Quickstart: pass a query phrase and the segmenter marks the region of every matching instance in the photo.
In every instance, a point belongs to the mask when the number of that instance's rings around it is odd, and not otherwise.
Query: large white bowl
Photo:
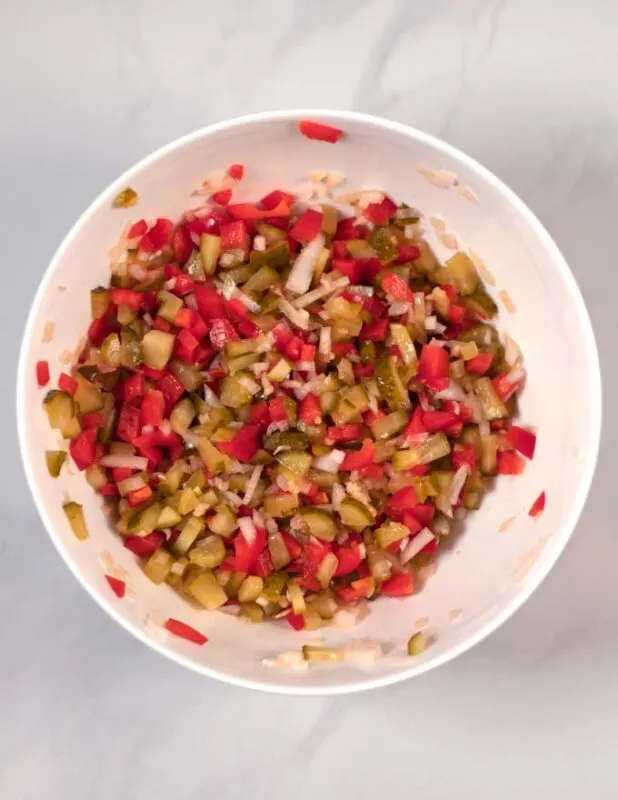
[[[573,531],[589,489],[598,450],[601,415],[599,364],[591,325],[578,288],[558,248],[530,210],[490,172],[451,146],[409,127],[360,113],[305,111],[258,114],[211,126],[178,140],[145,158],[104,191],[74,225],[52,260],[36,296],[25,332],[18,375],[18,424],[23,461],[38,510],[57,549],[81,584],[118,623],[157,651],[201,673],[247,687],[300,694],[336,694],[382,686],[420,674],[460,654],[492,632],[520,606],[548,573]],[[521,477],[500,479],[453,548],[441,556],[437,573],[420,593],[404,600],[381,600],[371,605],[371,615],[353,631],[325,630],[324,641],[338,644],[356,636],[395,646],[394,655],[372,667],[318,666],[303,674],[263,665],[263,659],[315,639],[317,635],[293,632],[284,622],[251,626],[223,614],[194,610],[166,586],[155,586],[143,576],[135,558],[108,527],[99,499],[76,471],[53,481],[47,473],[43,451],[58,444],[40,404],[45,392],[36,388],[35,361],[49,359],[53,384],[62,367],[61,353],[74,350],[89,322],[89,289],[109,280],[107,253],[126,221],[163,215],[175,217],[196,201],[190,195],[207,175],[240,161],[247,169],[236,198],[256,199],[272,188],[297,188],[313,169],[323,168],[344,173],[350,188],[377,187],[431,215],[442,216],[461,244],[479,254],[495,276],[500,315],[499,323],[522,347],[529,378],[520,403],[522,421],[538,428],[537,454]],[[346,137],[333,146],[299,136],[296,122],[302,118],[320,119],[345,129]],[[66,496],[83,504],[91,538],[82,543],[73,538],[60,505]],[[169,635],[160,625],[168,616],[182,620],[207,634],[209,641],[203,648]],[[427,627],[432,643],[423,656],[405,659],[404,648],[409,635],[419,627]],[[127,184],[138,189],[141,204],[127,211],[113,208],[112,199]],[[126,575],[130,591],[124,599],[114,597],[103,574]],[[547,493],[547,509],[538,520],[529,518],[528,509],[542,489]],[[42,331],[48,319],[57,323],[53,340],[44,344]],[[517,311],[509,314],[498,293],[506,288]],[[507,531],[498,532],[502,522],[515,517]],[[450,252],[432,238],[442,258]]]

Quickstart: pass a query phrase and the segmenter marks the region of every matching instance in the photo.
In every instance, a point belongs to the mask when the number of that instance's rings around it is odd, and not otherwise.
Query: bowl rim
[[[441,666],[469,650],[496,630],[520,608],[545,579],[568,543],[579,520],[591,486],[599,451],[602,415],[602,398],[600,363],[592,323],[578,285],[562,253],[542,223],[518,195],[489,170],[467,154],[437,137],[419,130],[413,126],[363,112],[320,109],[289,109],[248,114],[209,125],[177,138],[150,153],[126,170],[97,195],[67,232],[48,264],[35,295],[22,336],[17,369],[17,424],[20,453],[29,488],[39,515],[54,546],[79,583],[101,608],[126,630],[143,643],[179,664],[196,672],[232,685],[277,694],[304,696],[322,696],[346,694],[393,685]],[[312,686],[309,682],[295,686],[235,677],[219,670],[195,663],[181,654],[170,650],[125,619],[103,595],[83,578],[73,557],[56,532],[43,499],[37,490],[33,465],[27,442],[28,421],[25,414],[25,399],[28,389],[29,366],[26,356],[32,339],[40,306],[58,267],[77,232],[85,226],[93,215],[136,175],[169,153],[215,134],[274,120],[295,122],[307,118],[345,126],[345,122],[355,122],[398,133],[424,144],[464,165],[495,190],[516,209],[541,242],[559,271],[578,313],[583,335],[591,413],[588,422],[587,443],[581,479],[571,500],[571,506],[566,522],[556,534],[553,550],[543,561],[533,580],[527,579],[522,588],[504,608],[476,632],[437,658],[385,676],[363,677],[325,687]]]

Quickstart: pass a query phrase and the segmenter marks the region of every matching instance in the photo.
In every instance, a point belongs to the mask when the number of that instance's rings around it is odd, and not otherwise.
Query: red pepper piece
[[[116,288],[111,290],[110,294],[110,298],[113,303],[117,305],[126,305],[134,311],[138,312],[141,306],[144,293],[127,289]]]
[[[423,527],[414,515],[412,510],[408,509],[402,511],[400,515],[401,521],[409,530],[411,535],[417,534]],[[395,544],[399,544],[398,542]]]
[[[532,432],[515,425],[511,425],[507,431],[506,438],[507,442],[516,450],[529,459],[533,459],[536,445],[536,435]]]
[[[240,164],[232,164],[228,170],[228,175],[237,182],[243,179],[245,169],[244,165]]]
[[[230,321],[225,318],[217,318],[212,320],[212,324],[209,336],[213,347],[217,350],[222,350],[227,342],[240,339]]]
[[[77,391],[78,385],[77,381],[71,376],[65,373],[61,373],[58,380],[58,386],[60,390],[66,392],[72,396],[74,396],[76,391]]]
[[[372,463],[376,450],[374,442],[370,439],[364,439],[361,450],[353,452],[347,453],[340,467],[341,471],[351,471],[360,469]]]
[[[274,190],[261,199],[260,204],[263,208],[270,211],[278,206],[283,202],[288,206],[291,206],[295,201],[295,196],[282,190]]]
[[[267,402],[265,401],[261,401],[250,406],[249,411],[249,422],[254,425],[257,425],[261,428],[267,428],[271,421]]]
[[[126,499],[131,507],[137,507],[148,501],[152,496],[153,493],[151,487],[147,485],[126,494]]]
[[[398,255],[395,260],[396,265],[416,260],[421,254],[420,248],[416,245],[412,244],[400,244],[398,250]]]
[[[375,580],[371,577],[363,577],[351,582],[350,586],[340,586],[335,588],[336,593],[343,603],[352,603],[362,599],[367,599],[372,593],[375,587]]]
[[[132,225],[127,234],[128,239],[131,239],[143,236],[144,233],[146,233],[148,226],[145,220],[141,219]]]
[[[410,513],[416,518],[423,527],[428,527],[433,520],[435,513],[435,507],[429,503],[425,503],[423,504],[419,504],[410,509]]]
[[[301,421],[307,425],[319,425],[322,421],[322,413],[319,399],[314,393],[309,393],[300,401],[299,408],[299,417]]]
[[[384,198],[378,203],[370,203],[365,209],[363,216],[376,225],[384,225],[388,224],[391,218],[395,213],[397,209],[397,205],[392,200],[385,195]]]
[[[288,613],[284,618],[287,623],[296,631],[304,630],[305,625],[304,618],[302,614]]]
[[[418,505],[418,497],[415,489],[412,485],[408,487],[404,487],[395,492],[390,498],[387,505],[387,513],[391,516],[398,518],[404,511],[409,510]]]
[[[289,419],[288,412],[286,406],[286,398],[282,394],[268,400],[268,406],[271,422],[277,422],[288,421]]]
[[[388,597],[403,597],[411,595],[414,589],[412,574],[408,572],[404,572],[394,575],[380,585],[380,595]]]
[[[216,442],[217,449],[227,455],[237,459],[242,462],[250,462],[260,448],[261,440],[261,436],[260,427],[253,425],[243,425],[232,440]]]
[[[339,442],[344,442],[357,441],[361,439],[363,432],[363,426],[358,423],[349,423],[330,427],[327,430],[325,441],[327,445],[332,445]]]
[[[90,466],[94,463],[96,456],[96,449],[95,445],[97,434],[97,428],[88,428],[80,433],[77,437],[70,442],[69,449],[72,458],[79,470],[83,470]]]
[[[477,464],[476,451],[473,444],[466,444],[455,447],[451,454],[451,459],[454,470],[459,470],[463,465],[467,466],[471,473],[475,471]]]
[[[124,539],[124,546],[140,558],[149,558],[159,548],[166,538],[164,533],[159,531],[155,531],[144,537],[134,536],[129,536]]]
[[[126,585],[125,581],[115,577],[106,574],[105,577],[111,589],[116,596],[121,599],[125,596],[126,590]]]
[[[428,432],[433,433],[446,430],[458,422],[457,416],[453,412],[430,410],[422,412],[422,419],[424,428]]]
[[[311,241],[317,237],[320,232],[322,224],[323,216],[322,212],[319,212],[314,209],[307,209],[302,214],[289,231],[289,235],[296,240],[300,242],[306,242]]]
[[[220,225],[221,246],[223,250],[238,250],[247,251],[249,246],[249,237],[246,225],[241,219],[237,219],[236,221]],[[235,207],[231,205],[227,207],[230,210]]]
[[[330,143],[335,143],[344,135],[344,131],[336,127],[310,120],[300,120],[298,126],[300,133],[307,138]]]
[[[140,428],[140,411],[138,407],[132,403],[124,402],[121,409],[117,425],[117,436],[124,441],[131,443],[139,434]]]
[[[447,388],[449,381],[449,368],[450,364],[448,351],[444,348],[433,345],[424,345],[422,349],[419,361],[418,377],[420,381],[434,391],[441,391]]]
[[[142,401],[140,412],[140,417],[141,425],[147,425],[158,426],[163,422],[165,409],[165,399],[163,393],[159,390],[155,389],[151,389],[146,392]]]
[[[335,573],[335,577],[340,577],[354,572],[358,567],[363,559],[362,552],[360,546],[356,541],[339,547],[335,552],[338,559],[338,564]]]
[[[84,429],[91,428],[98,428],[104,424],[104,420],[103,415],[99,412],[93,412],[81,415],[80,421]]]
[[[189,258],[194,248],[189,232],[186,226],[182,225],[178,225],[175,230],[172,237],[172,247],[175,257],[180,264],[184,265]],[[167,275],[168,279],[172,276]]]
[[[389,323],[388,319],[380,319],[368,324],[364,324],[361,330],[359,338],[362,340],[377,341],[385,341],[387,337],[389,329]]]
[[[145,379],[143,373],[135,373],[125,379],[122,385],[122,394],[125,401],[130,402],[135,399],[140,397],[144,394]]]
[[[228,188],[216,192],[211,195],[210,200],[214,203],[225,206],[230,202],[232,195],[232,190]]]
[[[199,645],[202,645],[208,642],[208,638],[200,632],[191,626],[173,618],[168,618],[164,624],[164,626],[169,632],[178,637]]]
[[[545,508],[546,494],[544,490],[536,499],[532,505],[528,513],[530,517],[535,518],[541,515]]]
[[[341,275],[349,278],[351,284],[356,284],[360,283],[363,277],[363,264],[360,260],[344,257],[342,258],[333,258],[332,265],[332,270],[340,273]]]
[[[233,218],[239,221],[246,221],[253,221],[274,218],[286,218],[290,216],[291,212],[289,205],[282,199],[275,207],[268,209],[260,209],[256,205],[249,203],[243,203],[231,204],[227,206],[227,210]],[[236,249],[224,247],[222,242],[223,249]],[[223,226],[220,233],[223,237]]]
[[[214,288],[203,286],[197,286],[195,290],[196,301],[199,313],[204,319],[209,320],[216,318],[223,318],[227,317],[226,304],[224,299]]]
[[[497,474],[514,475],[518,475],[523,472],[525,465],[524,459],[516,453],[511,451],[498,451],[497,456]]]
[[[49,383],[50,377],[50,373],[49,364],[46,360],[42,360],[37,362],[36,367],[36,375],[37,383],[39,387],[44,387]]]
[[[484,375],[490,367],[493,360],[493,354],[489,353],[479,353],[479,354],[466,362],[465,363],[466,370],[475,374]]]

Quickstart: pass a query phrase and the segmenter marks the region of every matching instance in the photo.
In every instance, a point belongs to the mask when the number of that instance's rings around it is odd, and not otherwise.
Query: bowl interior
[[[472,645],[509,616],[546,574],[567,541],[584,502],[596,458],[600,420],[600,392],[596,352],[589,321],[576,285],[554,244],[529,211],[489,173],[458,152],[408,128],[357,114],[320,114],[346,130],[347,136],[334,146],[305,139],[297,132],[296,121],[307,112],[263,115],[215,126],[181,140],[144,160],[103,193],[73,228],[52,262],[34,303],[25,336],[20,369],[18,406],[22,450],[31,486],[46,528],[75,575],[106,610],[133,633],[171,657],[202,672],[246,685],[302,693],[347,691],[387,683],[430,668]],[[126,222],[156,216],[176,216],[196,203],[191,194],[207,176],[238,161],[246,165],[245,177],[234,196],[239,200],[258,198],[272,188],[299,189],[312,171],[321,168],[344,174],[348,190],[377,187],[423,211],[431,243],[443,259],[453,253],[436,236],[428,217],[442,217],[459,244],[481,258],[493,276],[492,290],[500,309],[499,324],[523,349],[528,378],[520,403],[520,420],[538,428],[537,454],[521,477],[500,479],[480,510],[467,519],[464,532],[440,558],[438,570],[420,593],[401,601],[377,601],[366,620],[351,631],[328,629],[317,634],[294,633],[284,622],[250,627],[224,614],[195,611],[166,586],[154,586],[142,574],[134,557],[108,528],[99,500],[74,468],[53,481],[47,473],[43,450],[59,446],[56,434],[50,431],[41,404],[44,392],[36,389],[34,363],[41,358],[49,360],[53,383],[86,330],[90,318],[89,289],[108,280],[108,253]],[[306,674],[265,666],[261,659],[315,640],[338,643],[351,638],[371,638],[392,646],[392,655],[373,667],[317,667]],[[78,543],[69,529],[60,506],[66,497],[83,504],[90,533],[88,541]],[[210,640],[203,648],[168,635],[160,624],[169,617],[180,619],[204,632]],[[406,639],[421,626],[431,634],[432,646],[415,660],[404,657]],[[114,209],[111,200],[128,183],[140,193],[140,205],[128,210]],[[127,579],[128,595],[117,600],[105,580],[106,573]],[[533,521],[526,513],[542,489],[548,494],[545,514]],[[56,323],[52,341],[43,342],[46,322]]]

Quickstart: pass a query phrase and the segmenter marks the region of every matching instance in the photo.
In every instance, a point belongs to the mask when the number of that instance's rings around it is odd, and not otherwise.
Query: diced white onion
[[[345,498],[346,494],[344,488],[340,484],[336,483],[332,486],[331,498],[334,509],[338,511],[341,505],[341,503]]]
[[[323,281],[321,286],[312,291],[302,295],[293,302],[294,307],[299,308],[303,308],[344,287],[349,284],[349,279],[346,275],[329,283]]]
[[[324,238],[321,233],[303,249],[296,259],[293,265],[286,283],[286,289],[297,294],[303,294],[309,290],[318,259],[324,246]]]
[[[257,533],[255,525],[251,517],[240,517],[238,520],[238,526],[242,535],[247,543],[250,545],[254,543]]]
[[[146,484],[142,477],[138,474],[130,477],[118,482],[117,485],[118,489],[123,496],[133,491],[143,488]]]
[[[239,289],[236,289],[233,296],[241,301],[248,309],[254,313],[260,312],[261,307],[258,303],[253,300],[246,294]]]
[[[357,664],[367,666],[373,665],[377,660],[383,657],[384,653],[382,646],[377,642],[366,640],[346,644],[343,648],[343,656],[344,660]]]
[[[197,310],[198,306],[196,297],[194,293],[190,293],[184,296],[184,301],[187,307],[193,310]]]
[[[264,236],[260,235],[255,235],[253,242],[253,247],[256,251],[261,252],[266,250],[266,240]]]
[[[304,330],[308,330],[309,320],[309,314],[304,310],[295,308],[285,297],[281,296],[279,307],[282,313],[286,315],[294,325]]]
[[[405,564],[421,551],[436,538],[431,530],[425,527],[411,539],[401,555],[400,559],[402,564]]]
[[[129,265],[128,270],[129,274],[136,280],[143,281],[147,279],[149,275],[148,270],[140,264],[133,263]]]
[[[239,376],[238,381],[249,393],[253,395],[259,393],[260,389],[260,385],[247,376]]]
[[[140,471],[148,468],[148,458],[134,455],[114,454],[109,454],[102,457],[99,462],[100,466],[111,468],[128,468]]]
[[[332,330],[328,325],[321,328],[319,336],[319,352],[326,360],[330,360],[332,356]]]
[[[466,480],[469,473],[469,469],[468,465],[464,464],[454,474],[450,484],[448,502],[450,506],[454,506],[457,502]]]
[[[222,403],[220,402],[216,394],[204,383],[204,397],[206,404],[215,407],[222,407]]]
[[[333,474],[337,473],[345,458],[345,452],[335,449],[334,449],[327,455],[321,456],[314,459],[314,468]]]
[[[388,311],[388,316],[400,316],[408,312],[411,308],[411,304],[406,301],[401,300],[397,301],[393,301],[390,305]]]
[[[254,469],[252,474],[245,488],[245,493],[243,497],[243,504],[249,504],[253,496],[259,481],[263,469],[263,465],[257,465]]]

